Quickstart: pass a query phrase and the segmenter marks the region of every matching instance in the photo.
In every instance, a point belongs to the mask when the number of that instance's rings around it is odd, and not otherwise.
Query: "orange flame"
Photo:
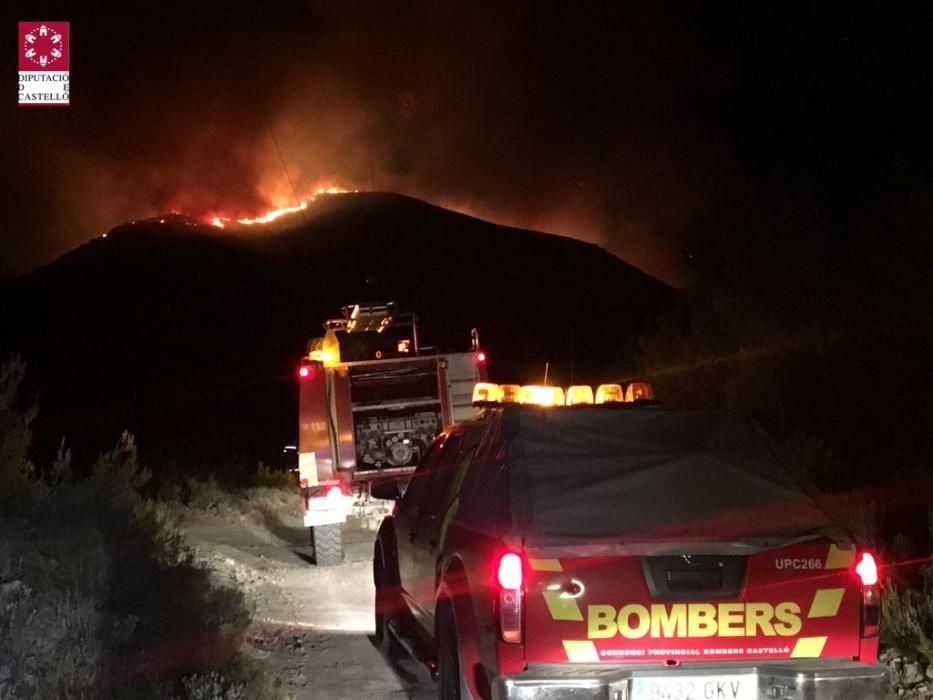
[[[318,187],[309,197],[294,206],[271,210],[257,217],[235,219],[236,224],[244,225],[267,224],[287,215],[297,213],[306,209],[321,195],[340,194],[349,193],[358,191],[334,186]],[[219,216],[212,216],[209,221],[211,225],[222,229],[233,220],[229,217]]]
[[[307,209],[308,204],[307,200],[302,202],[298,205],[293,207],[288,207],[272,210],[256,218],[246,218],[238,219],[237,223],[245,225],[262,224],[269,223],[285,215],[298,212]]]

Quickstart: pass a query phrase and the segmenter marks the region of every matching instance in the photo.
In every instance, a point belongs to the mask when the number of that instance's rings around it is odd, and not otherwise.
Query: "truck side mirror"
[[[389,479],[384,481],[376,481],[371,484],[371,494],[373,498],[384,500],[398,500],[401,496],[401,492],[399,482],[395,479]]]

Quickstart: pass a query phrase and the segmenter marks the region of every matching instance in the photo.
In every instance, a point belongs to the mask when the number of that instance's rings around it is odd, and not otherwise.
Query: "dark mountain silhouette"
[[[673,303],[673,290],[598,247],[570,239],[495,225],[395,194],[356,194],[325,197],[272,232],[237,235],[177,217],[126,224],[2,288],[7,314],[3,351],[17,351],[28,361],[30,387],[41,390],[40,446],[51,452],[64,434],[82,460],[92,457],[126,427],[150,453],[169,453],[194,444],[205,460],[220,453],[253,459],[273,454],[296,434],[295,367],[308,339],[319,334],[323,320],[338,315],[340,306],[358,301],[397,300],[402,309],[419,313],[423,342],[444,349],[468,349],[470,328],[479,327],[493,378],[512,381],[539,380],[548,361],[554,382],[599,382],[632,372],[636,342],[649,315]]]

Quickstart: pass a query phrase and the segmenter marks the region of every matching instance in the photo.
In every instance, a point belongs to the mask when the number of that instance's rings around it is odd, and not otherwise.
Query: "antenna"
[[[274,131],[268,112],[260,102],[259,108],[264,122],[271,137],[281,164],[295,201],[296,206],[300,206],[301,202],[296,191],[295,185],[289,172],[277,138]],[[232,13],[228,12],[224,18],[226,20],[228,32],[234,33]],[[302,211],[302,215],[307,221],[307,214]]]
[[[294,183],[288,169],[277,138],[270,119],[264,109],[263,114],[266,124],[268,130],[274,145],[281,164],[294,198],[296,207],[301,205],[301,201],[298,196]],[[302,215],[306,218],[306,214]]]
[[[550,363],[546,361],[545,366],[544,378],[543,383],[544,386],[547,386],[548,380],[549,364]]]

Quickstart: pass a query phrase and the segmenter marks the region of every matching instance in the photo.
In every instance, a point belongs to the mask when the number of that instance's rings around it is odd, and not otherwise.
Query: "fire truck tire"
[[[341,524],[332,524],[311,528],[315,563],[319,566],[334,566],[343,562],[342,528]]]
[[[464,685],[460,667],[457,631],[453,613],[449,602],[444,602],[440,610],[437,629],[438,651],[438,659],[437,694],[438,700],[459,700],[467,695],[462,694],[461,690]]]

